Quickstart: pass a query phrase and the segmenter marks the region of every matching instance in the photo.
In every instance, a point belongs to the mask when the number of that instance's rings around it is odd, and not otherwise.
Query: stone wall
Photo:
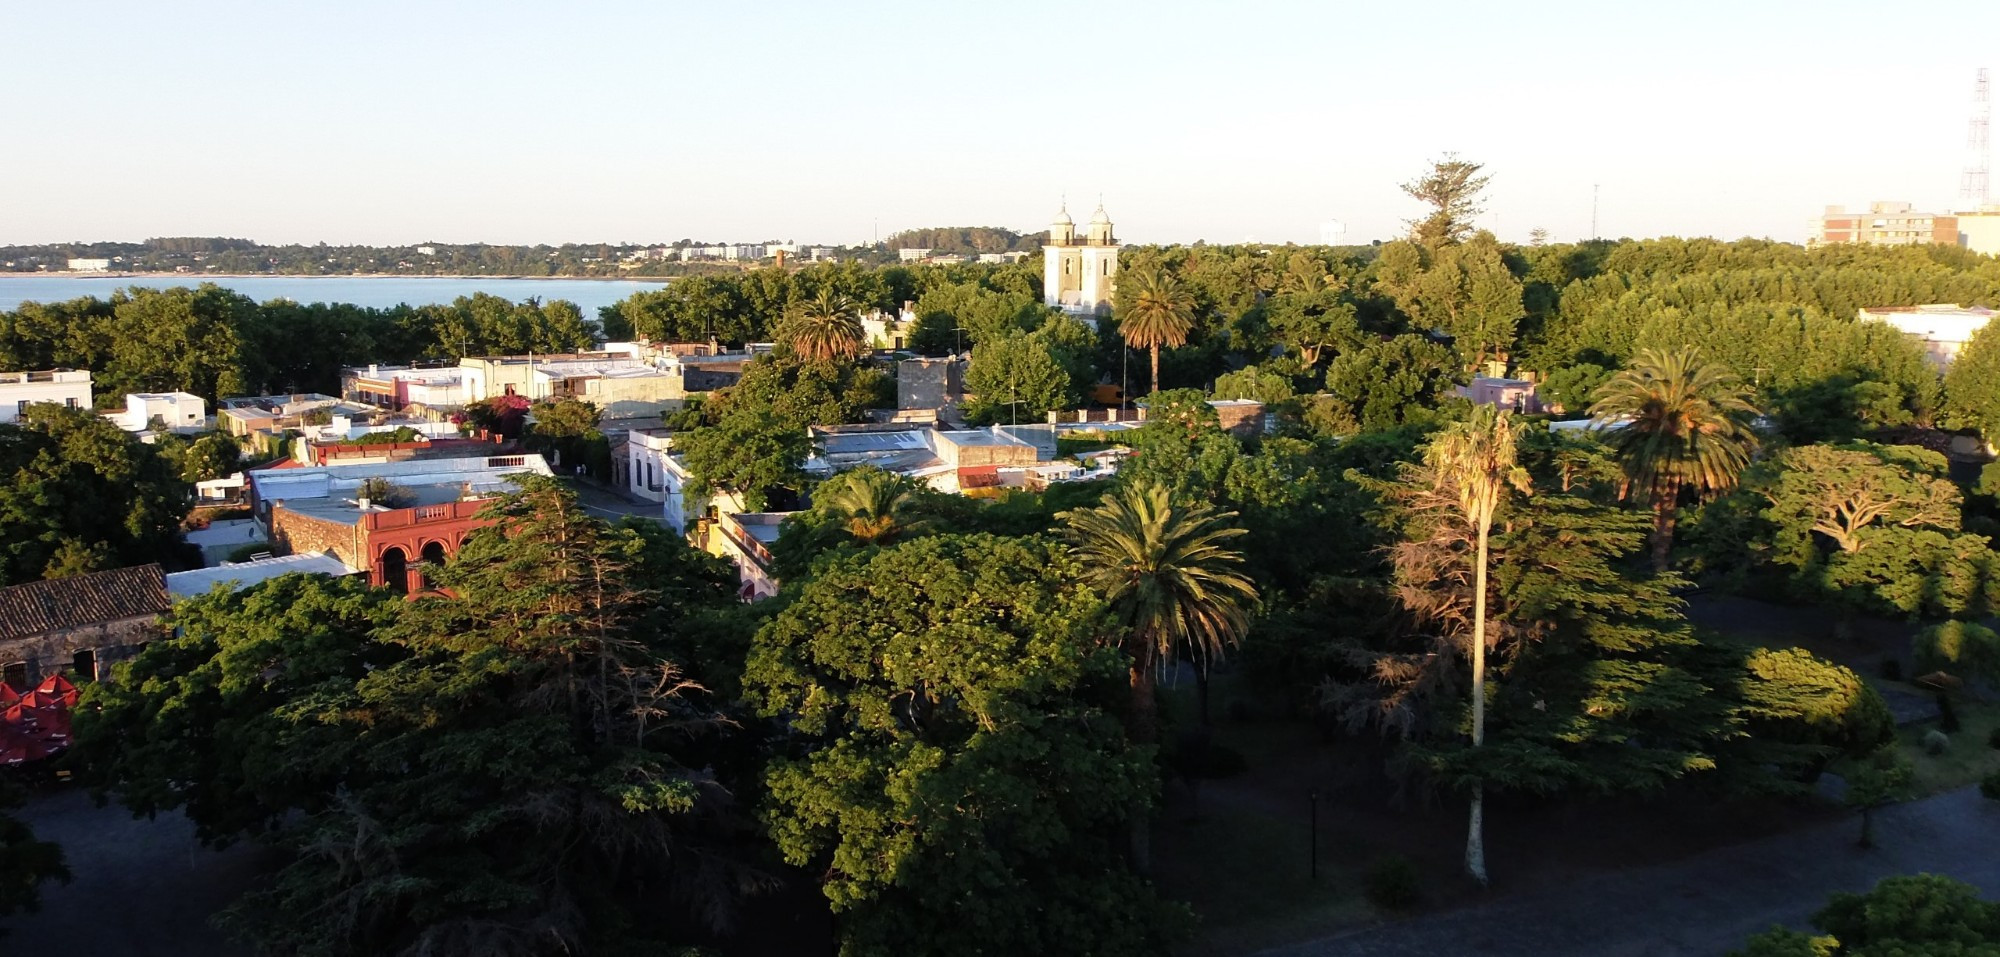
[[[314,518],[274,505],[271,513],[272,543],[274,554],[310,554],[331,551],[351,568],[368,567],[363,555],[356,526]]]
[[[164,632],[153,615],[149,614],[49,632],[0,642],[0,666],[21,662],[27,665],[29,687],[33,687],[52,674],[72,675],[76,652],[92,650],[96,657],[96,674],[80,676],[93,679],[109,675],[111,665],[135,656],[143,644],[163,636]]]

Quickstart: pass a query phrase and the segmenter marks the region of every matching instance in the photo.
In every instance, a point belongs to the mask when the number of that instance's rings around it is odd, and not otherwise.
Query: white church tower
[[[1044,246],[1045,265],[1044,296],[1046,305],[1060,308],[1077,317],[1090,320],[1110,314],[1120,246],[1114,236],[1112,224],[1100,203],[1086,229],[1085,235],[1079,239],[1065,205],[1051,225],[1049,239]]]

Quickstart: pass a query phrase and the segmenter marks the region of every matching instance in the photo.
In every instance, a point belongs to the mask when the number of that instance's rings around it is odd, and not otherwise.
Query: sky
[[[0,21],[0,245],[210,235],[289,243],[798,241],[847,245],[926,225],[1043,229],[1064,197],[1079,223],[1101,199],[1125,242],[1317,242],[1322,220],[1344,221],[1348,242],[1395,238],[1420,211],[1398,188],[1448,152],[1483,164],[1492,176],[1481,225],[1514,242],[1540,226],[1559,242],[1591,235],[1594,191],[1599,236],[1762,236],[1798,242],[1824,206],[1893,198],[1935,210],[1956,205],[1976,68],[2000,65],[2000,2],[1694,2],[1672,3],[1108,2],[903,3],[557,2],[95,0],[87,6],[6,0]]]

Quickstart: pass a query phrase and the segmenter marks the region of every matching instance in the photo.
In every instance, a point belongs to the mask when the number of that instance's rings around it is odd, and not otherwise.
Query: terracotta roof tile
[[[0,639],[22,638],[61,629],[168,611],[170,606],[163,570],[157,563],[0,588]]]

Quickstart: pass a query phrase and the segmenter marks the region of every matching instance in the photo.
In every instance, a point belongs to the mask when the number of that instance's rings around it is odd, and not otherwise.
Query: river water
[[[404,277],[293,277],[285,276],[219,277],[172,275],[109,277],[83,277],[0,273],[0,311],[13,310],[25,301],[50,302],[88,296],[107,298],[117,289],[133,286],[164,288],[212,282],[261,302],[282,298],[302,302],[350,303],[368,307],[386,308],[398,305],[448,304],[459,297],[482,292],[516,301],[538,296],[544,302],[560,299],[576,303],[587,320],[596,318],[600,307],[611,305],[637,292],[660,289],[663,281],[560,279]]]

